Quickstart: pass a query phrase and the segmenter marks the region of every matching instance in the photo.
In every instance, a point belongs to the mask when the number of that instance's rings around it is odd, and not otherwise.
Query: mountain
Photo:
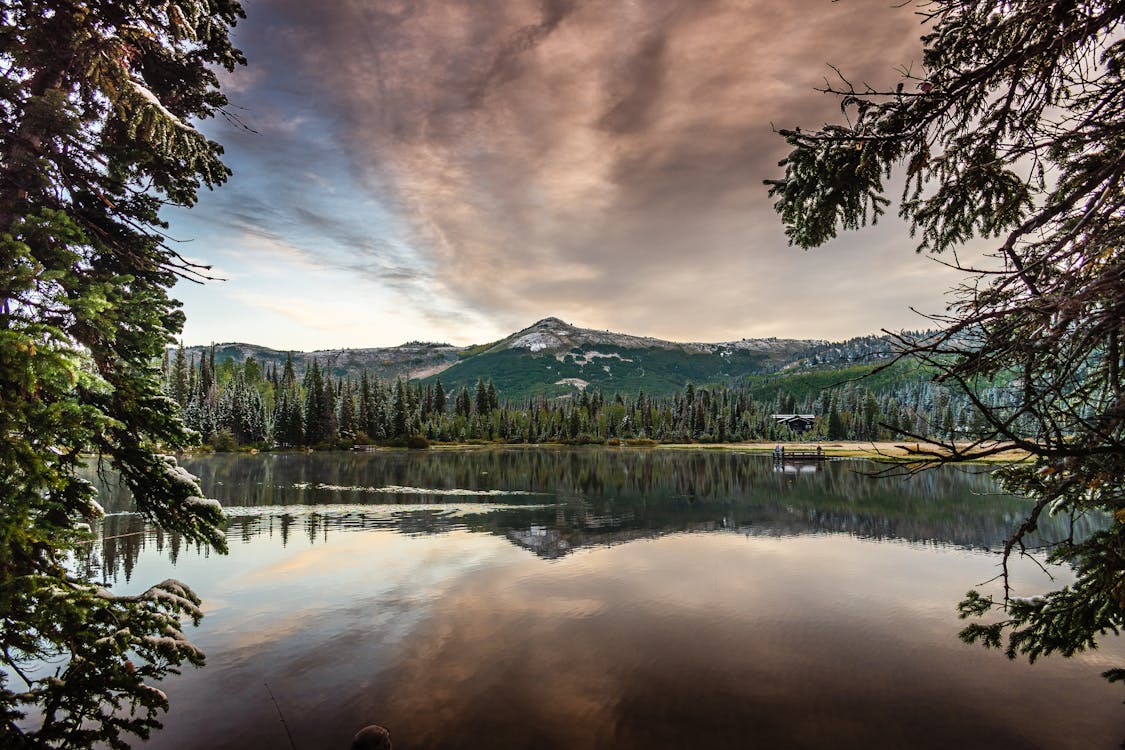
[[[287,352],[247,343],[214,343],[216,365],[228,361],[241,365],[251,356],[264,368],[272,363],[280,369],[291,354],[296,372],[299,378],[315,358],[323,369],[329,370],[336,377],[358,377],[364,371],[385,380],[392,380],[398,377],[423,378],[443,370],[458,361],[462,348],[443,343],[409,342],[396,347],[320,350],[309,352]],[[199,359],[212,348],[207,346],[193,346],[186,349],[188,356]]]
[[[825,341],[767,338],[718,343],[683,343],[577,327],[550,316],[499,341],[464,350],[459,361],[438,375],[446,389],[471,388],[479,379],[492,380],[498,392],[507,398],[523,398],[536,394],[558,396],[593,387],[604,392],[663,394],[682,389],[687,382],[706,383],[730,381],[749,374],[777,371],[800,355],[827,345]]]
[[[715,354],[732,351],[744,351],[773,356],[787,356],[792,353],[829,343],[825,341],[769,338],[763,339],[743,339],[734,342],[714,343],[682,343],[599,330],[579,328],[554,317],[548,317],[485,348],[484,353],[514,349],[525,349],[533,353],[542,352],[558,353],[600,346],[604,347],[636,350],[645,349],[655,349],[684,352],[694,354]]]
[[[397,347],[323,350],[291,353],[299,377],[314,359],[337,377],[357,377],[364,371],[387,381],[401,376],[431,382],[439,378],[447,392],[466,387],[472,390],[478,380],[492,381],[502,398],[520,399],[539,394],[556,397],[591,388],[606,392],[665,394],[681,390],[687,383],[708,384],[791,377],[800,373],[825,372],[888,359],[892,348],[888,336],[870,336],[841,341],[766,338],[714,343],[685,343],[577,327],[551,316],[497,341],[463,348],[441,343],[410,342]],[[288,353],[251,344],[225,343],[214,345],[216,364],[229,360],[239,365],[252,356],[261,366],[283,365]],[[198,359],[210,347],[192,347],[187,351]]]

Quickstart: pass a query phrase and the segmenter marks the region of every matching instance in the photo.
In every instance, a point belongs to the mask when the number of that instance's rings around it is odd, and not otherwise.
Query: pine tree
[[[137,499],[138,510],[150,521],[220,550],[225,546],[220,509],[199,500],[198,482],[161,451],[185,446],[190,438],[174,406],[163,396],[159,363],[183,325],[183,315],[167,293],[179,275],[196,276],[206,272],[169,249],[160,236],[162,204],[191,206],[201,185],[216,186],[227,178],[219,148],[191,125],[224,107],[215,71],[244,61],[229,40],[229,29],[244,13],[235,0],[134,1],[6,0],[0,18],[0,113],[0,415],[0,614],[0,747],[123,746],[122,734],[148,735],[168,701],[146,684],[184,663],[200,664],[203,656],[182,637],[180,617],[199,620],[198,598],[185,586],[169,581],[136,596],[110,596],[67,566],[67,553],[85,534],[78,525],[99,516],[94,487],[77,475],[88,451],[107,458]],[[40,677],[28,665],[52,664]],[[187,404],[186,381],[177,395]]]
[[[446,400],[446,394],[440,378],[437,378],[434,384],[433,411],[439,414],[444,413]]]
[[[346,438],[353,438],[358,427],[358,419],[356,407],[354,390],[350,378],[346,378],[341,393],[339,408],[339,433]]]
[[[358,428],[370,438],[370,431],[369,426],[371,418],[371,411],[373,407],[372,398],[371,384],[366,370],[364,370],[361,375],[359,390],[357,417]]]
[[[337,401],[335,384],[331,376],[327,375],[323,381],[323,389],[319,405],[320,411],[318,417],[318,429],[322,441],[333,442],[339,437],[337,414]]]
[[[391,438],[401,438],[406,436],[409,424],[408,403],[404,381],[400,378],[396,380],[391,411]]]
[[[1076,521],[1120,515],[1125,488],[1125,335],[1125,169],[1120,138],[1125,126],[1125,15],[1119,2],[932,0],[921,5],[927,26],[921,62],[893,88],[853,87],[843,76],[833,89],[847,115],[845,124],[781,131],[793,149],[782,163],[785,177],[768,183],[792,242],[806,248],[826,243],[841,229],[857,229],[881,215],[889,203],[887,181],[899,167],[905,175],[899,212],[922,252],[955,254],[968,241],[991,243],[997,263],[983,270],[952,263],[966,274],[946,314],[934,317],[942,332],[927,337],[901,336],[905,353],[929,367],[970,401],[983,423],[968,446],[949,440],[941,447],[950,460],[984,457],[1013,446],[1024,450],[1035,460],[998,472],[1005,490],[1028,496],[1030,513],[1013,531],[1003,549],[1003,594],[994,598],[972,590],[961,604],[962,617],[999,616],[965,628],[963,638],[1004,649],[1010,657],[1073,653],[1095,646],[1102,635],[1125,627],[1122,573],[1125,569],[1125,523],[1114,522],[1091,534],[1071,534],[1050,546],[1048,561],[1071,565],[1076,581],[1031,599],[1012,597],[1006,576],[1011,555],[1024,553],[1043,511]],[[913,430],[925,437],[926,424],[919,409]],[[1125,669],[1107,671],[1110,679],[1125,680]],[[1020,383],[1017,389],[996,389],[997,381]]]
[[[283,388],[287,388],[296,384],[296,379],[291,352],[287,352],[283,372],[281,378],[281,385]]]
[[[188,371],[184,347],[180,343],[173,360],[170,383],[170,395],[182,406],[186,405],[189,394]]]
[[[207,359],[208,366],[207,371],[208,376],[205,382],[205,390],[210,391],[212,386],[216,383],[217,377],[215,363],[215,346],[213,342],[209,348]]]
[[[325,385],[321,373],[318,361],[315,357],[305,374],[304,385],[305,395],[304,414],[305,418],[304,433],[304,442],[308,445],[316,445],[326,440],[328,436],[322,417],[324,410],[324,395]]]
[[[294,370],[291,353],[288,353],[279,382],[272,424],[273,441],[282,446],[293,447],[304,444],[304,417],[300,392]]]
[[[370,434],[372,438],[379,440],[387,438],[391,430],[389,408],[390,396],[387,385],[377,377],[372,384],[372,411],[370,417]]]
[[[188,401],[197,389],[197,375],[195,361],[195,355],[193,352],[188,359],[188,371],[187,394]]]
[[[456,400],[455,409],[456,413],[463,417],[468,418],[472,411],[472,401],[470,396],[466,387],[462,386],[458,393]]]
[[[489,411],[494,410],[499,408],[499,401],[497,391],[491,378],[490,378],[487,384],[486,395],[486,399]]]
[[[837,401],[834,398],[830,403],[828,415],[827,436],[828,440],[841,440],[847,438],[844,422],[837,405]]]
[[[478,378],[475,390],[475,396],[473,402],[473,410],[478,414],[488,413],[489,407],[489,402],[486,385],[483,378]]]

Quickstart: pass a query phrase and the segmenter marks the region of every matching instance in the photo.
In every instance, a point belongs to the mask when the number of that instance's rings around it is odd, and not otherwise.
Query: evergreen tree
[[[405,385],[400,377],[396,380],[391,411],[391,437],[400,438],[406,436],[409,424],[408,403]]]
[[[315,357],[306,373],[304,381],[305,398],[304,411],[305,418],[304,433],[304,442],[308,445],[314,445],[324,442],[328,437],[327,426],[323,421],[325,384],[322,377],[318,361]]]
[[[446,393],[439,377],[434,384],[433,411],[439,414],[444,414],[446,398]]]
[[[478,378],[475,390],[475,395],[473,403],[473,410],[478,414],[483,414],[489,412],[489,400],[486,386],[483,378]]]
[[[205,393],[209,390],[214,381],[213,372],[211,368],[210,359],[204,352],[200,355],[199,375],[198,377],[200,390]]]
[[[834,398],[830,403],[828,416],[827,437],[830,440],[841,440],[847,437],[844,422],[837,407],[837,403]]]
[[[370,437],[371,433],[369,426],[371,418],[372,400],[371,384],[366,370],[364,370],[361,376],[359,389],[358,408],[357,414],[358,428]]]
[[[86,535],[79,525],[99,516],[94,487],[77,475],[89,451],[108,459],[137,499],[138,510],[150,521],[195,541],[224,550],[221,510],[203,501],[197,481],[160,450],[182,448],[191,438],[168,398],[163,397],[159,362],[183,325],[183,315],[167,293],[179,275],[198,276],[206,270],[183,259],[161,241],[161,205],[191,206],[201,185],[216,186],[228,176],[218,147],[191,125],[225,106],[214,71],[243,62],[227,33],[243,12],[235,0],[132,1],[7,0],[0,15],[0,113],[0,426],[0,614],[0,747],[124,747],[123,735],[147,736],[168,701],[149,684],[183,663],[200,664],[203,656],[182,635],[180,617],[199,620],[198,598],[186,587],[170,580],[134,597],[108,594],[67,565],[68,551]],[[46,663],[51,671],[28,668]]]
[[[320,410],[318,418],[318,430],[321,436],[321,440],[331,442],[336,440],[339,435],[337,413],[336,385],[330,375],[326,375],[323,381],[323,389],[319,406]]]
[[[291,447],[297,444],[289,440],[292,428],[289,420],[291,409],[288,393],[283,390],[277,395],[273,414],[271,435],[274,444],[283,447]]]
[[[472,411],[472,402],[466,387],[462,386],[457,396],[455,408],[456,413],[463,417],[468,418]]]
[[[886,180],[898,166],[906,176],[899,212],[923,252],[952,253],[972,239],[992,241],[999,267],[982,271],[953,264],[968,274],[947,314],[934,318],[944,330],[924,338],[902,336],[906,353],[930,367],[971,402],[983,425],[969,445],[946,442],[950,460],[987,456],[1014,445],[1035,459],[999,472],[1004,488],[1028,496],[1031,510],[1003,547],[1004,593],[993,598],[972,590],[961,605],[962,617],[1000,616],[964,629],[963,638],[1032,658],[1056,652],[1068,655],[1095,646],[1100,636],[1125,628],[1125,523],[1112,523],[1089,535],[1071,534],[1051,545],[1048,560],[1073,566],[1076,581],[1031,599],[1011,597],[1006,576],[1010,555],[1023,553],[1043,511],[1076,521],[1120,515],[1125,488],[1125,276],[1125,170],[1120,137],[1125,128],[1125,44],[1121,42],[1125,16],[1118,2],[933,0],[922,5],[927,25],[922,60],[894,89],[854,88],[844,78],[834,92],[848,114],[847,122],[813,130],[781,131],[793,149],[784,162],[785,178],[769,182],[791,241],[808,249],[878,217],[888,204]],[[1019,388],[996,389],[997,381],[1019,383]],[[1111,679],[1125,679],[1125,669],[1106,672]],[[914,430],[925,435],[920,411]]]
[[[372,437],[378,439],[386,439],[391,431],[390,420],[390,397],[389,386],[377,378],[372,385],[373,407],[371,422],[373,430]]]
[[[215,346],[212,342],[206,359],[208,366],[206,372],[207,376],[204,383],[204,390],[209,391],[216,382],[217,376],[215,366]]]
[[[264,380],[262,368],[255,358],[252,355],[247,357],[242,366],[241,374],[247,386],[256,389],[261,386]]]
[[[281,386],[284,388],[288,388],[296,385],[296,379],[291,352],[287,352],[283,372],[281,378]]]
[[[342,437],[353,438],[358,426],[358,419],[355,401],[355,396],[350,377],[344,383],[341,392],[339,407],[339,431]]]
[[[187,397],[188,401],[195,392],[197,388],[197,376],[195,362],[195,356],[193,352],[188,360],[188,368]]]
[[[186,405],[189,395],[188,370],[184,347],[181,343],[177,349],[173,362],[170,381],[170,394],[181,407]]]
[[[287,354],[286,361],[279,382],[273,418],[273,439],[278,445],[292,447],[304,444],[304,415],[302,409],[302,401],[293,365],[291,354]]]

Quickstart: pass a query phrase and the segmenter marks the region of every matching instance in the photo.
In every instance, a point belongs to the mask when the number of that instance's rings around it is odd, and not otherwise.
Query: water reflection
[[[143,526],[126,496],[110,495],[100,537],[82,556],[91,572],[104,571],[124,593],[172,575],[189,582],[203,598],[207,617],[191,637],[208,655],[208,665],[166,682],[172,709],[150,748],[206,747],[211,750],[290,746],[264,685],[270,684],[299,748],[345,748],[356,728],[375,721],[390,727],[398,750],[648,748],[1110,748],[1122,739],[1120,689],[1101,682],[1098,672],[1125,660],[1125,651],[1115,640],[1081,659],[1043,659],[1033,667],[958,642],[954,604],[967,588],[996,574],[994,549],[1026,506],[1017,498],[998,496],[986,475],[945,470],[905,480],[873,481],[856,472],[871,465],[834,461],[811,473],[775,472],[768,458],[718,453],[628,450],[489,450],[425,454],[217,456],[185,462],[229,514],[230,555],[216,556]],[[1016,571],[1017,592],[1029,595],[1052,583],[1032,565]],[[1047,535],[1065,533],[1063,519],[1051,519]]]
[[[1024,500],[998,494],[985,468],[945,469],[911,477],[872,479],[870,463],[844,460],[796,467],[801,471],[781,471],[766,457],[721,452],[582,449],[469,451],[245,455],[227,454],[186,460],[183,465],[199,477],[205,493],[222,501],[229,519],[228,538],[245,542],[259,535],[276,536],[284,547],[293,533],[314,540],[339,531],[387,529],[406,534],[441,534],[460,529],[493,534],[545,558],[557,558],[583,547],[614,544],[672,533],[726,531],[755,536],[788,536],[819,533],[844,533],[859,537],[987,549],[998,547],[1026,508]],[[81,560],[90,573],[130,580],[140,551],[150,544],[176,562],[184,544],[177,535],[150,531],[132,511],[132,499],[111,481],[100,486],[107,512],[99,542]],[[1050,541],[1069,534],[1069,519],[1052,518],[1041,521],[1041,537]],[[1088,533],[1095,522],[1083,518],[1076,533]]]

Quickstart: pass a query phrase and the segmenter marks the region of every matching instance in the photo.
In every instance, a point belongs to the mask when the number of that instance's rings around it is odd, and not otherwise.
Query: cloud
[[[774,317],[794,300],[808,307],[832,296],[832,283],[850,274],[862,307],[827,331],[819,321],[795,316],[791,335],[852,335],[909,319],[899,295],[891,307],[880,303],[883,273],[908,279],[906,290],[923,308],[939,299],[946,281],[913,271],[919,264],[901,227],[889,221],[890,233],[853,236],[810,255],[788,248],[760,180],[779,174],[776,164],[787,148],[770,124],[814,126],[839,116],[835,101],[813,91],[834,62],[858,81],[893,82],[894,68],[917,58],[920,27],[911,8],[890,8],[884,1],[642,0],[626,3],[520,0],[380,2],[276,0],[256,4],[240,40],[255,63],[277,74],[271,85],[316,115],[311,121],[290,114],[284,170],[307,170],[331,152],[393,220],[365,234],[361,216],[287,196],[284,221],[331,238],[348,256],[334,261],[408,293],[446,294],[449,310],[466,310],[509,330],[546,314],[564,314],[583,324],[675,337],[708,338],[776,329]]]
[[[304,327],[329,332],[336,330],[349,321],[354,313],[347,305],[328,306],[316,300],[311,300],[287,298],[281,299],[274,295],[246,292],[236,292],[231,295],[239,301],[251,307],[280,315],[287,319]]]
[[[222,91],[229,96],[242,94],[260,83],[265,72],[263,68],[257,67],[242,66],[229,71],[221,67],[214,68]]]
[[[264,272],[268,273],[277,266],[273,264],[282,263],[308,268],[315,268],[319,265],[315,256],[305,249],[292,245],[266,230],[258,229],[247,229],[236,242],[241,251],[249,251],[263,256],[264,264],[260,266]]]

